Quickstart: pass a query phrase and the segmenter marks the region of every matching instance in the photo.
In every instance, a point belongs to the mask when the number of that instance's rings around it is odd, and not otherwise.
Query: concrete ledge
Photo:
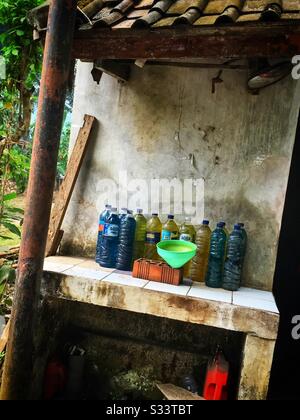
[[[204,284],[173,286],[145,281],[140,279],[134,279],[127,273],[102,268],[90,260],[62,257],[51,257],[46,259],[44,269],[49,272],[43,274],[56,282],[57,286],[56,293],[61,298],[100,306],[113,308],[209,326],[233,331],[240,332],[268,340],[276,340],[279,321],[278,311],[273,297],[271,293],[249,289],[242,289],[238,292],[233,293],[222,290],[209,289]]]

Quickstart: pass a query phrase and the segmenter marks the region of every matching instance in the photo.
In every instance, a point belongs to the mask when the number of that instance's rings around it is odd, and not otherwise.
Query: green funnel
[[[168,240],[166,241],[162,241],[157,244],[157,251],[160,256],[173,268],[181,268],[194,257],[196,253],[197,247],[196,245],[190,242],[179,240]]]

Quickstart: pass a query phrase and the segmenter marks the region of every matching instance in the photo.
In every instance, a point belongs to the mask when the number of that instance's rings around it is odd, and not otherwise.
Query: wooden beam
[[[61,239],[61,228],[64,217],[73,192],[79,173],[83,160],[87,150],[89,141],[91,137],[91,132],[95,121],[95,117],[87,115],[84,116],[84,125],[80,130],[72,153],[67,168],[66,175],[57,195],[51,214],[48,236],[46,251],[46,256],[55,255]]]
[[[126,82],[129,80],[130,74],[130,65],[121,63],[115,62],[111,60],[96,60],[94,64],[94,68],[103,72],[119,80],[119,81]]]
[[[203,400],[205,399],[196,394],[194,394],[180,387],[178,387],[172,384],[157,384],[156,386],[166,398],[168,400],[173,400],[171,401],[179,400],[183,401],[196,400]]]
[[[300,53],[300,27],[299,23],[276,22],[278,23],[266,23],[226,26],[192,27],[164,29],[152,29],[144,30],[122,29],[114,30],[98,28],[94,28],[88,31],[76,31],[73,52],[74,58],[92,61],[99,59],[151,59],[194,58],[198,57],[205,58],[243,58],[258,57],[289,58]]]

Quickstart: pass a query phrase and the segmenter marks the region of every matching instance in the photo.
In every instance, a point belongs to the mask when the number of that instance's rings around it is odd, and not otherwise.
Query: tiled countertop
[[[50,257],[45,260],[44,271],[59,273],[68,276],[78,277],[88,279],[126,286],[130,286],[159,292],[205,300],[224,303],[247,308],[278,314],[279,313],[272,293],[248,288],[242,288],[236,292],[231,292],[220,289],[211,289],[200,283],[187,282],[183,285],[177,286],[147,281],[141,279],[133,278],[130,273],[111,269],[106,269],[101,267],[92,260],[81,258],[54,256],[56,257]]]

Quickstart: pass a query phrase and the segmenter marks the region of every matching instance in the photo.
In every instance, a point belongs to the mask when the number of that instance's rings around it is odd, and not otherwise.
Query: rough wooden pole
[[[31,381],[34,352],[34,327],[38,310],[40,286],[54,186],[55,179],[59,144],[63,119],[64,105],[68,79],[74,33],[76,10],[76,0],[52,0],[50,7],[44,55],[42,76],[34,141],[25,215],[19,261],[16,291],[11,321],[11,325],[5,362],[0,398],[2,400],[22,400],[31,398]]]

